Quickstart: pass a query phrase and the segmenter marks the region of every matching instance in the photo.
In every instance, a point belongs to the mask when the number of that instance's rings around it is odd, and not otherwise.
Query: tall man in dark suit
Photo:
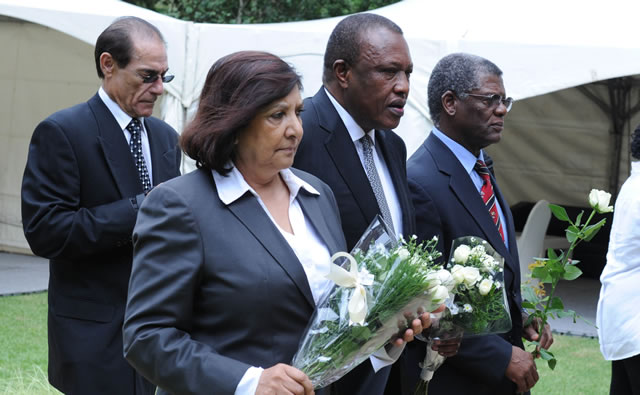
[[[323,86],[313,97],[305,99],[302,117],[304,134],[298,149],[293,166],[314,174],[331,187],[337,200],[348,249],[352,248],[377,214],[381,214],[385,221],[397,234],[411,235],[414,231],[414,219],[406,181],[406,148],[402,139],[391,130],[399,124],[409,92],[409,79],[413,66],[408,47],[401,30],[395,23],[379,15],[365,13],[350,16],[342,20],[331,33],[324,58]],[[382,368],[374,375],[372,363],[378,364],[379,360],[375,358],[363,363],[334,385],[339,394],[382,394],[390,371],[390,366]],[[398,348],[390,353],[400,353]]]
[[[177,133],[165,123],[151,116],[155,100],[163,93],[163,83],[169,81],[165,43],[159,30],[141,18],[127,17],[116,20],[97,39],[95,53],[97,72],[103,83],[98,93],[86,102],[53,114],[38,125],[32,137],[22,187],[22,216],[25,235],[34,253],[50,259],[48,326],[49,354],[49,382],[66,394],[130,394],[153,393],[154,387],[134,371],[123,357],[122,328],[132,257],[132,233],[139,205],[152,186],[179,175],[181,153],[177,146]]]
[[[490,61],[474,55],[458,53],[446,56],[434,67],[428,86],[428,103],[434,127],[430,135],[409,160],[407,166],[412,200],[416,211],[416,226],[419,239],[427,239],[436,235],[447,260],[452,241],[460,236],[477,236],[486,240],[505,258],[504,277],[512,321],[512,330],[505,334],[463,339],[457,356],[448,358],[437,371],[429,387],[430,394],[511,394],[528,391],[539,379],[531,353],[524,351],[522,339],[537,340],[537,321],[530,326],[522,328],[526,318],[521,307],[519,262],[512,216],[494,178],[486,168],[484,148],[500,141],[505,116],[512,106],[512,99],[506,97],[500,69]],[[553,341],[548,325],[539,341],[547,349]]]

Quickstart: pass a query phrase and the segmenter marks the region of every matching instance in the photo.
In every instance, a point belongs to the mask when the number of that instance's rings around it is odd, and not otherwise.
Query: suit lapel
[[[315,304],[307,278],[303,268],[295,254],[286,241],[264,211],[254,196],[247,192],[240,198],[227,206],[231,212],[235,215],[262,245],[289,276],[296,285],[312,308],[315,308]]]
[[[318,203],[319,196],[310,194],[302,188],[297,195],[297,199],[301,207],[306,219],[310,222],[332,254],[340,250],[340,247],[334,234],[330,231],[322,211]]]
[[[97,93],[88,102],[90,108],[94,115],[98,132],[98,140],[103,150],[107,162],[116,184],[119,192],[122,197],[131,197],[143,193],[142,187],[130,150],[123,133],[115,119]]]
[[[498,253],[504,257],[507,263],[513,262],[511,255],[501,237],[496,226],[493,222],[485,205],[481,197],[471,179],[453,153],[434,135],[430,135],[425,142],[426,147],[437,160],[436,163],[440,172],[447,174],[450,178],[449,186],[459,202],[468,212],[471,217],[482,231],[486,240],[493,246]],[[508,263],[506,266],[513,271],[513,269]]]
[[[148,119],[145,119],[145,126],[150,146],[153,180],[153,185],[157,185],[164,180],[170,179],[175,176],[175,151],[176,147],[169,147],[163,146],[159,135],[153,133],[151,123]]]
[[[351,192],[365,218],[372,219],[379,211],[376,199],[358,155],[354,144],[345,126],[323,88],[313,98],[315,106],[318,110],[319,116],[319,125],[329,134],[324,144],[335,166]]]

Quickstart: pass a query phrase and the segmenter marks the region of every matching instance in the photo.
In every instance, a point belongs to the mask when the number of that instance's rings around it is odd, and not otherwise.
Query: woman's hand
[[[307,375],[292,366],[280,363],[263,371],[260,377],[256,391],[256,395],[314,395],[315,393],[311,382]]]

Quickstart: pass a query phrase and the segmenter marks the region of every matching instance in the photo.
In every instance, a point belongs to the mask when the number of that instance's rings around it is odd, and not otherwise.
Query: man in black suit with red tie
[[[164,40],[156,27],[139,18],[127,17],[115,20],[97,39],[95,51],[96,69],[103,83],[97,94],[86,102],[55,113],[40,123],[33,133],[22,185],[22,217],[25,235],[33,253],[50,259],[49,304],[48,312],[49,380],[54,387],[67,394],[152,394],[156,388],[133,370],[123,357],[122,329],[132,257],[132,233],[139,205],[153,186],[179,175],[181,153],[177,145],[177,134],[169,125],[151,116],[155,100],[163,93],[163,83],[170,81]]]
[[[438,236],[440,247],[447,262],[452,241],[457,237],[476,236],[488,241],[497,252],[505,258],[504,277],[513,327],[508,333],[463,339],[457,355],[447,359],[436,372],[429,385],[429,394],[478,394],[495,395],[529,391],[539,379],[532,355],[523,349],[522,337],[538,341],[546,349],[554,342],[549,327],[545,327],[542,339],[538,339],[536,320],[532,325],[522,328],[526,318],[521,306],[519,262],[513,222],[509,207],[502,195],[494,177],[487,168],[484,148],[500,141],[506,115],[512,105],[513,99],[506,97],[501,70],[493,63],[483,58],[468,54],[459,53],[446,56],[434,67],[428,86],[428,103],[434,127],[429,136],[408,161],[407,168],[410,191],[416,214],[417,237],[422,240]],[[413,377],[416,381],[419,370],[415,368]],[[421,356],[414,356],[417,362],[424,356],[424,349]]]

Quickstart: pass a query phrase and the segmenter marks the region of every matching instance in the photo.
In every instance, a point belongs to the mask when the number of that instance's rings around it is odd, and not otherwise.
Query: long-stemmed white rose
[[[611,197],[611,194],[602,190],[592,189],[589,194],[588,200],[591,207],[599,213],[607,213],[613,211],[613,206],[609,205]]]

